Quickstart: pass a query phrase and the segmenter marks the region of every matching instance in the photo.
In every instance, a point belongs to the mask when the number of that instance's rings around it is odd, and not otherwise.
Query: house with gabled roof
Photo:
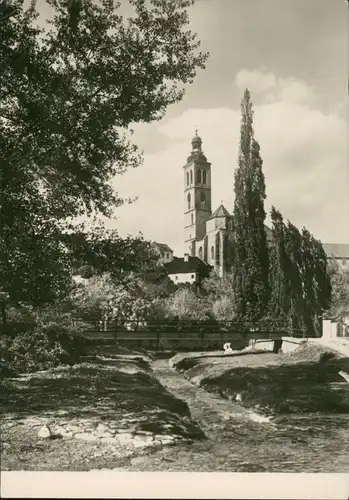
[[[177,285],[188,283],[192,285],[199,285],[203,279],[208,278],[211,271],[212,267],[196,256],[191,256],[186,253],[183,258],[174,257],[172,261],[163,265],[164,268],[169,278]]]

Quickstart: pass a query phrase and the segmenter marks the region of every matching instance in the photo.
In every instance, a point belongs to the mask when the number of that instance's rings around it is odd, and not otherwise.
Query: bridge
[[[274,323],[269,327],[257,329],[249,323],[213,322],[187,322],[183,321],[177,322],[155,322],[149,323],[129,321],[123,325],[113,322],[102,325],[98,322],[89,322],[84,334],[92,343],[118,344],[130,347],[134,346],[159,349],[169,349],[173,348],[177,350],[184,349],[221,349],[226,342],[230,342],[232,349],[238,349],[250,345],[259,348],[278,351],[282,344],[291,343],[287,339],[299,340],[304,338],[303,332],[294,330],[290,332],[284,325]]]

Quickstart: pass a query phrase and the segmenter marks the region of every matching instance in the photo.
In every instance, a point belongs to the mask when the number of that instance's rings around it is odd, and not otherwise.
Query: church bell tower
[[[191,142],[192,150],[184,167],[184,230],[185,252],[195,256],[195,242],[204,238],[206,233],[205,228],[205,223],[211,215],[211,165],[208,161],[202,150],[202,141],[197,132]]]

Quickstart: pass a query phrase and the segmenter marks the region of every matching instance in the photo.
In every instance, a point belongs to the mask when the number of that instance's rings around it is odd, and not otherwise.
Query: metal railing
[[[201,321],[166,321],[162,320],[146,322],[142,320],[135,320],[131,319],[122,321],[122,323],[114,321],[107,323],[99,321],[90,321],[86,322],[85,336],[92,339],[114,339],[114,341],[147,341],[154,343],[158,346],[162,341],[173,342],[177,343],[184,342],[191,342],[212,343],[236,340],[248,341],[251,339],[268,339],[272,340],[281,338],[283,336],[289,336],[303,339],[305,335],[302,331],[293,329],[291,332],[288,325],[280,322],[271,322],[267,324],[259,326],[252,322],[211,321],[213,320]]]

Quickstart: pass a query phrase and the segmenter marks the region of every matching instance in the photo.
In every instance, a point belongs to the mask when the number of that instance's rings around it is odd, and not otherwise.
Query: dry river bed
[[[108,357],[97,356],[71,369],[57,370],[50,373],[37,374],[6,382],[7,393],[2,399],[2,470],[76,470],[187,471],[274,472],[347,472],[349,468],[349,413],[320,411],[294,412],[274,420],[258,415],[252,406],[244,406],[232,398],[222,397],[222,368],[229,359],[216,361],[208,359],[199,368],[202,381],[207,370],[211,375],[208,391],[193,383],[188,371],[181,374],[165,359],[146,358],[114,355],[110,351]],[[266,372],[279,364],[279,358],[256,355],[252,358],[248,355],[231,358],[232,368],[228,375],[232,377],[237,364],[263,365]],[[52,434],[49,439],[38,437],[38,431],[43,430],[44,424],[48,424]],[[292,376],[296,377],[296,367],[292,365]],[[311,384],[302,394],[313,390]]]
[[[285,416],[280,422],[257,421],[256,415],[240,405],[193,384],[173,369],[166,360],[158,360],[152,365],[160,382],[173,394],[188,404],[192,417],[205,433],[207,439],[157,450],[145,456],[133,458],[126,470],[159,471],[215,471],[248,472],[349,472],[349,414],[328,414],[320,413],[296,414]]]

